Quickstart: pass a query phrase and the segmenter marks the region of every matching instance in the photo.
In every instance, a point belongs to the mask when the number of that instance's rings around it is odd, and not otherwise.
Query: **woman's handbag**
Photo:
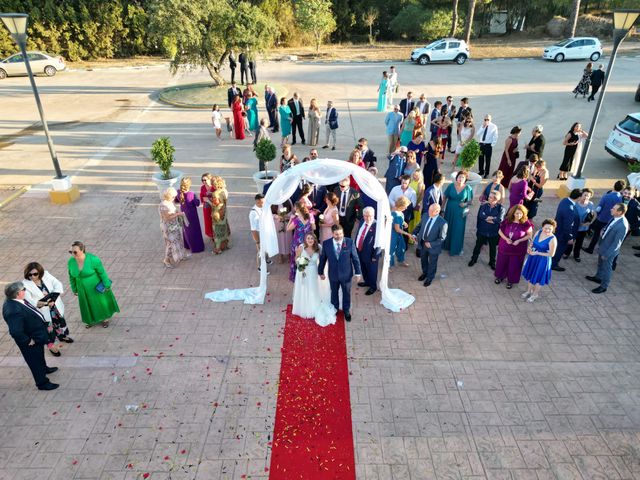
[[[103,293],[106,291],[106,287],[104,285],[102,281],[101,281],[96,285],[95,289],[97,292],[102,294]]]

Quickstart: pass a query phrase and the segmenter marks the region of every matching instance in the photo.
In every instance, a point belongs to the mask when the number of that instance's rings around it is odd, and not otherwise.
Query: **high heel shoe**
[[[54,351],[51,349],[49,349],[50,353],[54,356],[56,357],[60,357],[61,356],[61,352],[59,351]]]
[[[163,261],[163,263],[165,267],[166,268],[168,268],[171,269],[175,267],[170,263],[166,261]]]

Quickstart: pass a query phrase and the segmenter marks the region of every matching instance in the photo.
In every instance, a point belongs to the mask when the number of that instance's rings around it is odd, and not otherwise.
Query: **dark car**
[[[635,100],[636,102],[640,102],[640,85],[639,83],[637,90],[636,89]]]

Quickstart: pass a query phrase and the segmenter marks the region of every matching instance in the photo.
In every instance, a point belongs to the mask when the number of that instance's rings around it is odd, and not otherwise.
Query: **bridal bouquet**
[[[288,212],[286,207],[279,207],[277,216],[278,215],[281,221],[280,224],[281,226],[279,230],[282,233],[286,231],[286,227],[288,220]]]
[[[309,264],[309,260],[305,257],[301,255],[296,260],[296,266],[298,271],[302,273],[303,277],[306,277],[306,271],[305,273],[306,268]]]

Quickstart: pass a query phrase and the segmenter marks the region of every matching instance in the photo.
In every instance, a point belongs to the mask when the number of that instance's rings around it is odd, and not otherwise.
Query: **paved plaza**
[[[64,345],[60,359],[46,353],[48,365],[61,367],[51,378],[62,386],[53,392],[38,391],[3,321],[0,330],[0,479],[268,479],[286,306],[293,295],[287,265],[272,265],[266,304],[212,303],[203,294],[222,288],[242,288],[259,283],[247,217],[256,188],[250,177],[257,167],[249,140],[216,142],[208,111],[176,108],[156,102],[156,91],[164,86],[206,80],[205,74],[194,72],[171,77],[166,67],[68,72],[38,80],[62,166],[83,192],[79,201],[67,206],[51,206],[43,183],[53,176],[43,134],[31,128],[37,117],[27,78],[11,78],[0,83],[4,103],[0,123],[1,186],[35,186],[0,212],[0,282],[19,280],[26,262],[37,261],[65,284],[66,315],[75,343]],[[473,268],[466,267],[475,235],[475,206],[468,222],[463,257],[440,256],[439,276],[427,290],[417,280],[420,265],[411,251],[407,258],[411,266],[390,272],[390,285],[413,294],[417,301],[407,310],[393,315],[380,304],[380,296],[365,297],[362,290],[354,295],[353,320],[346,328],[357,479],[640,479],[640,261],[631,254],[636,237],[626,242],[608,292],[594,296],[584,276],[595,273],[596,256],[585,254],[581,263],[565,260],[566,272],[554,274],[552,284],[533,305],[521,300],[522,283],[510,291],[494,283],[485,253]],[[594,106],[571,96],[583,68],[582,62],[546,63],[539,60],[497,60],[422,67],[399,63],[400,92],[426,93],[428,99],[469,96],[476,116],[491,112],[503,139],[513,124],[523,127],[522,144],[535,124],[545,124],[546,158],[554,178],[562,156],[561,138],[575,120],[589,125]],[[163,249],[149,149],[154,138],[167,135],[176,147],[176,168],[191,176],[196,186],[205,170],[225,177],[229,190],[233,249],[219,256],[201,252],[171,271],[162,266]],[[339,148],[331,157],[345,159],[359,136],[366,136],[385,171],[383,115],[374,111],[378,73],[388,65],[365,63],[273,63],[259,65],[258,75],[299,92],[304,101],[333,99],[340,113]],[[121,309],[108,328],[84,329],[75,297],[69,292],[66,265],[70,243],[80,239],[103,260]],[[633,102],[639,58],[619,57],[585,174],[600,194],[626,173],[626,167],[601,148],[613,124],[639,107]],[[555,214],[557,181],[549,183],[537,220]],[[295,153],[305,155],[309,148],[297,144]]]

